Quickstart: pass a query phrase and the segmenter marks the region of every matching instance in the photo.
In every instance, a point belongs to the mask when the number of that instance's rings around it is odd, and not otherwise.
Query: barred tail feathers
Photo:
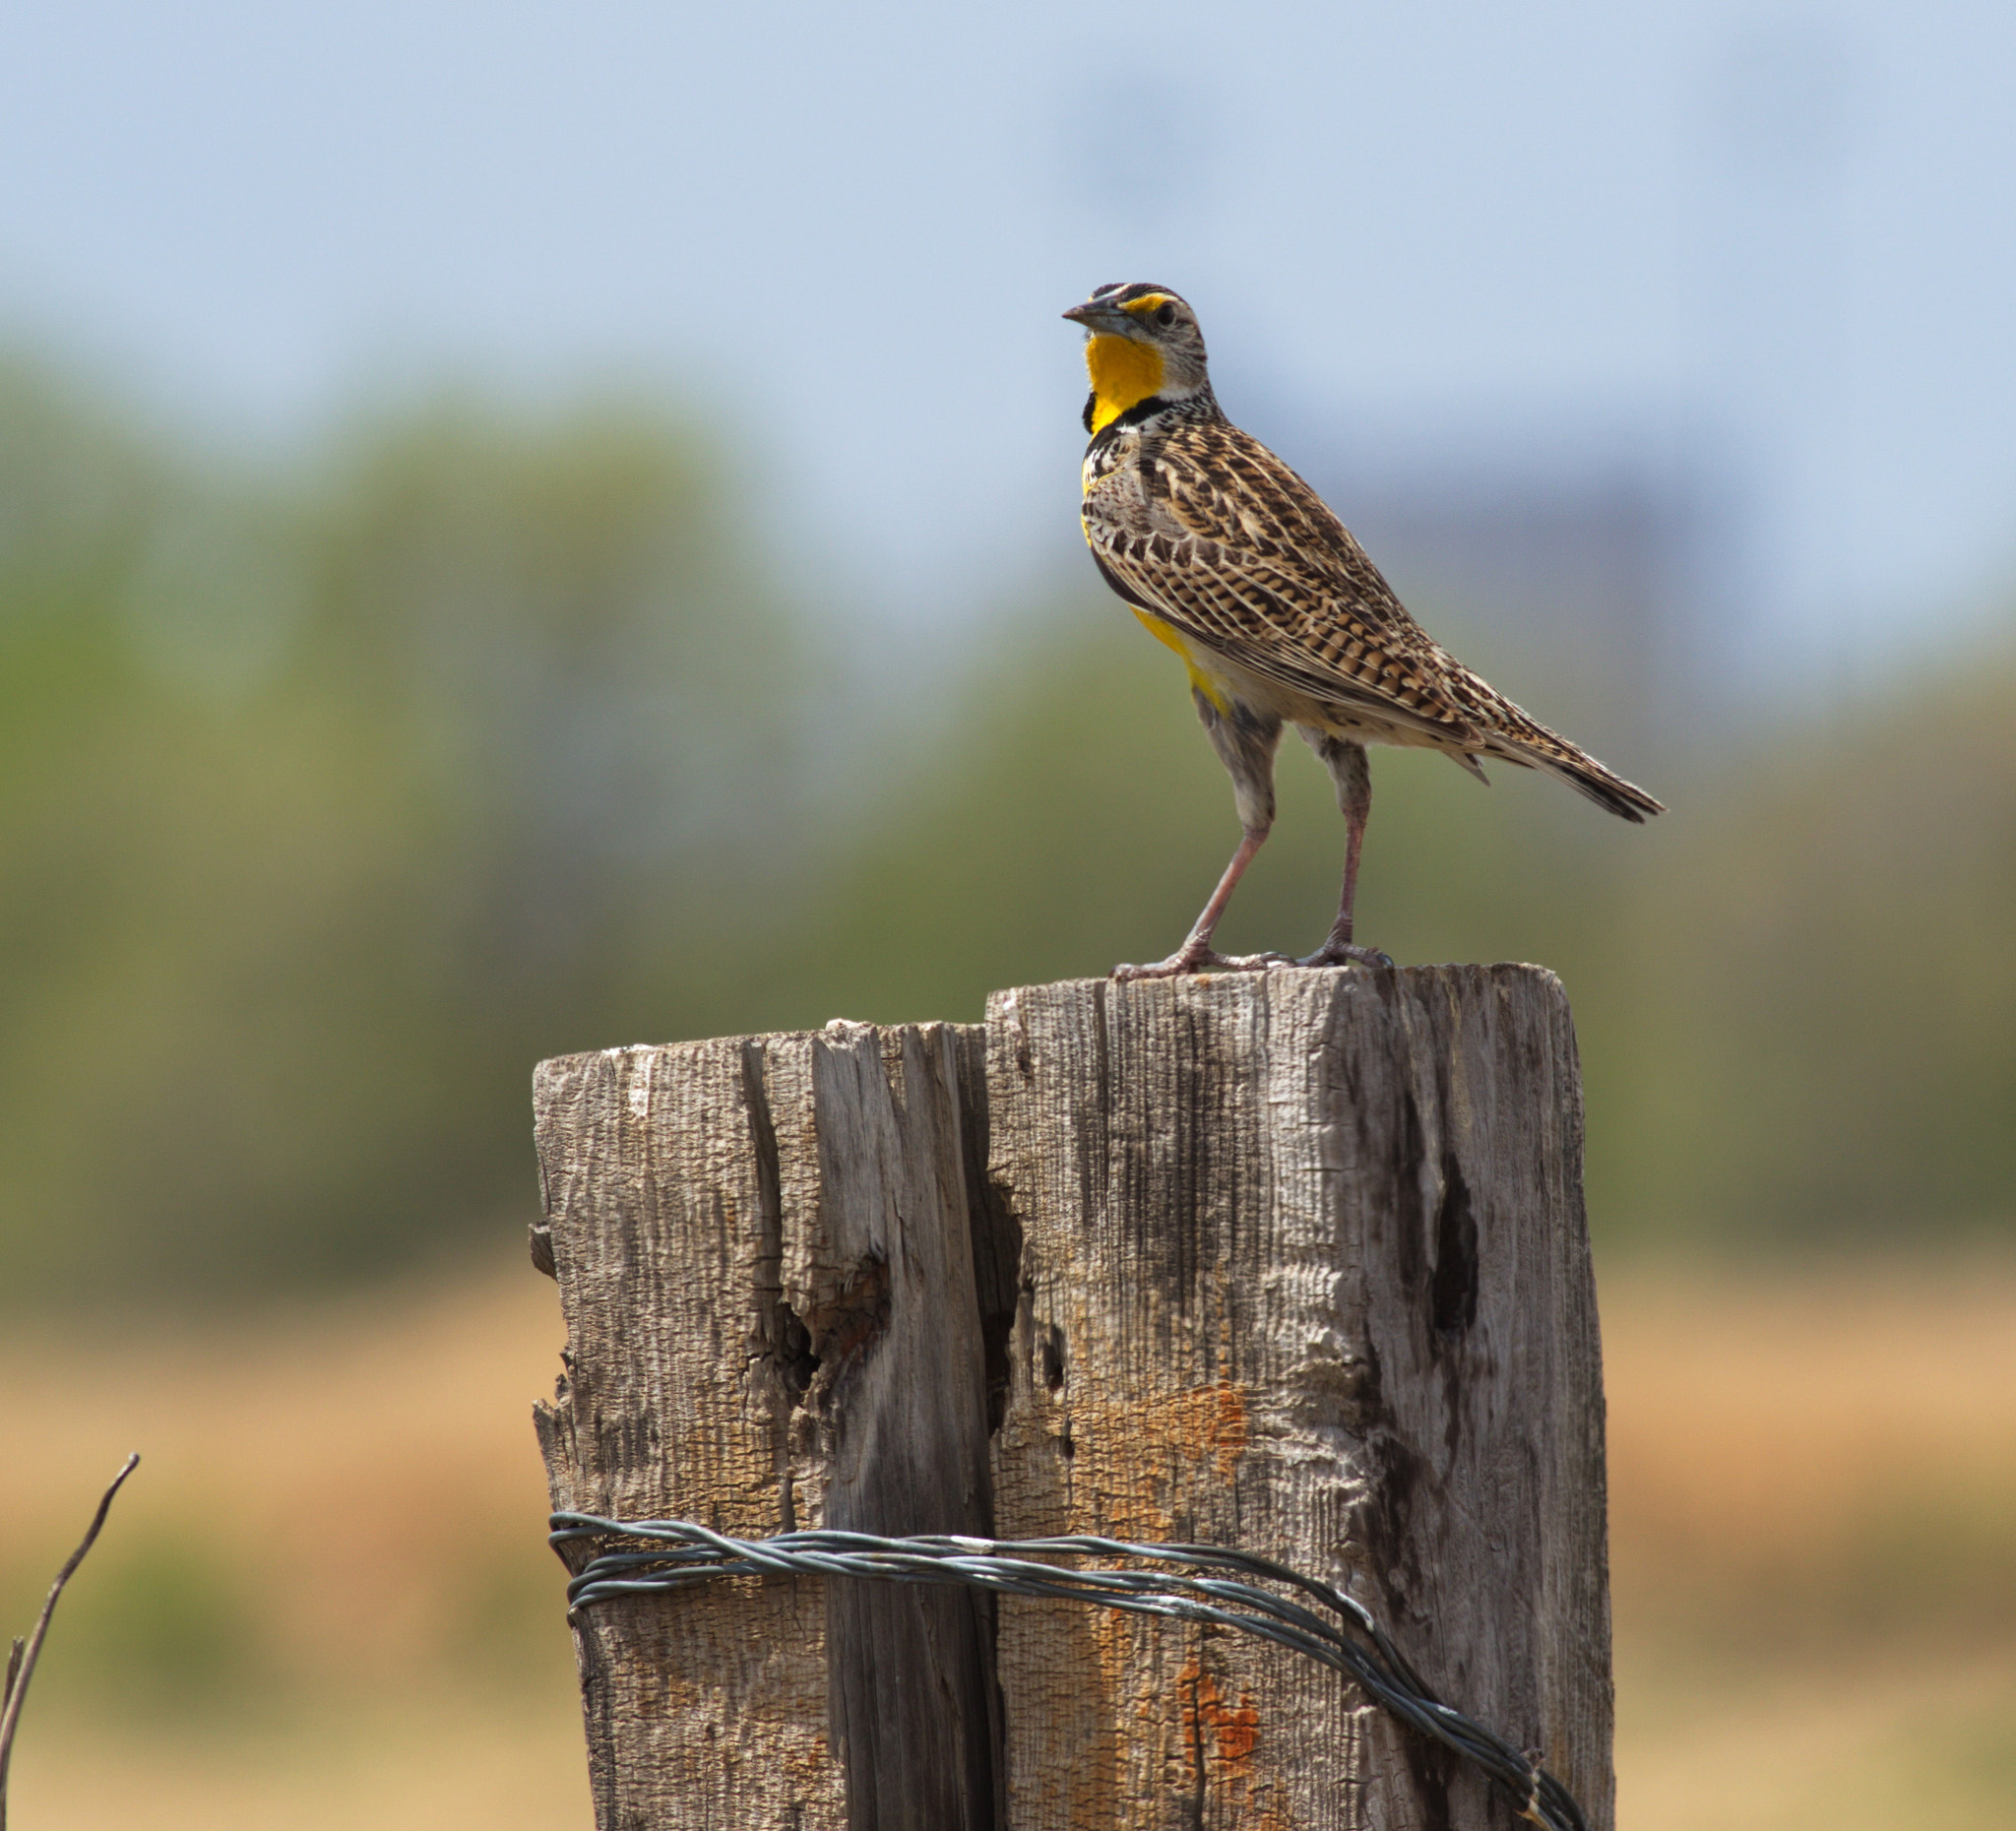
[[[1619,817],[1640,825],[1647,817],[1666,811],[1663,802],[1618,775],[1494,690],[1474,673],[1449,661],[1448,669],[1464,689],[1457,699],[1482,728],[1482,756],[1544,772]]]
[[[1665,810],[1664,804],[1647,792],[1612,772],[1596,760],[1563,745],[1566,754],[1551,754],[1536,746],[1518,746],[1525,754],[1518,759],[1559,780],[1617,816],[1637,824]]]

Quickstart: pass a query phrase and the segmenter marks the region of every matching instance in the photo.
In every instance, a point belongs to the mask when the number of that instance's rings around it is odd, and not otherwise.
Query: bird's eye
[[[1154,314],[1159,325],[1166,328],[1173,324],[1176,316],[1176,309],[1172,302],[1165,301]]]

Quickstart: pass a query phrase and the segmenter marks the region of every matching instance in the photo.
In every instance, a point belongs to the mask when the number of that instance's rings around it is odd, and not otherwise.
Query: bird
[[[1436,749],[1482,782],[1484,758],[1544,771],[1632,823],[1664,811],[1662,803],[1510,702],[1424,634],[1336,513],[1269,448],[1231,423],[1214,396],[1199,320],[1187,301],[1166,284],[1104,284],[1061,315],[1083,327],[1090,391],[1084,410],[1081,526],[1100,573],[1147,629],[1185,661],[1196,711],[1232,783],[1242,839],[1182,945],[1161,963],[1115,967],[1114,979],[1143,979],[1217,971],[1394,964],[1354,937],[1354,902],[1371,795],[1367,744]],[[1347,828],[1341,898],[1328,938],[1311,954],[1220,955],[1211,945],[1219,919],[1275,820],[1274,763],[1283,728],[1292,724],[1329,771]]]

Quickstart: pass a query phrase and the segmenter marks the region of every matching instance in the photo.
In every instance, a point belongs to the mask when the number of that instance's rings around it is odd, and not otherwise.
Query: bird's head
[[[1062,316],[1086,327],[1086,360],[1093,390],[1084,414],[1088,431],[1096,434],[1124,413],[1152,399],[1173,405],[1209,391],[1205,346],[1195,314],[1185,300],[1167,287],[1146,283],[1105,284]]]

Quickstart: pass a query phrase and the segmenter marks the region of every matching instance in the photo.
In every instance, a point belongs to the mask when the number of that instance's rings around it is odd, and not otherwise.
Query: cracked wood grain
[[[1544,1756],[1602,1829],[1611,1825],[1611,1717],[1600,1348],[1581,1196],[1581,1101],[1572,1024],[1557,979],[1537,968],[1455,968],[1061,983],[995,995],[988,1008],[987,1080],[992,1195],[1022,1231],[1020,1297],[994,1466],[998,1530],[1232,1544],[1345,1585],[1374,1610],[1443,1698]],[[998,1655],[1008,1717],[1012,1824],[1020,1831],[1180,1826],[1205,1831],[1466,1831],[1514,1823],[1474,1773],[1387,1720],[1334,1673],[1238,1636],[1045,1604],[1004,1605]]]
[[[567,1322],[566,1377],[536,1419],[555,1506],[616,1518],[684,1517],[746,1537],[814,1524],[900,1534],[989,1531],[983,1385],[960,1114],[957,1039],[946,1029],[843,1027],[821,1033],[609,1051],[542,1063],[535,1088],[547,1239]],[[1000,1822],[991,1605],[975,1591],[766,1578],[589,1612],[576,1627],[598,1831],[720,1831],[756,1826],[810,1831],[989,1831]]]
[[[561,1283],[569,1376],[537,1421],[556,1506],[765,1534],[793,1524],[1031,1536],[1064,1531],[1232,1543],[1349,1584],[1447,1698],[1545,1756],[1605,1831],[1613,1823],[1600,1356],[1580,1190],[1581,1105],[1571,1019],[1552,975],[1509,966],[1068,983],[996,994],[985,1027],[829,1031],[608,1052],[542,1064],[536,1105],[547,1221],[532,1243]],[[1388,1723],[1337,1677],[1274,1648],[1071,1606],[944,1590],[802,1580],[741,1581],[599,1611],[576,1631],[599,1831],[891,1828],[1468,1831],[1514,1822],[1454,1761]]]

